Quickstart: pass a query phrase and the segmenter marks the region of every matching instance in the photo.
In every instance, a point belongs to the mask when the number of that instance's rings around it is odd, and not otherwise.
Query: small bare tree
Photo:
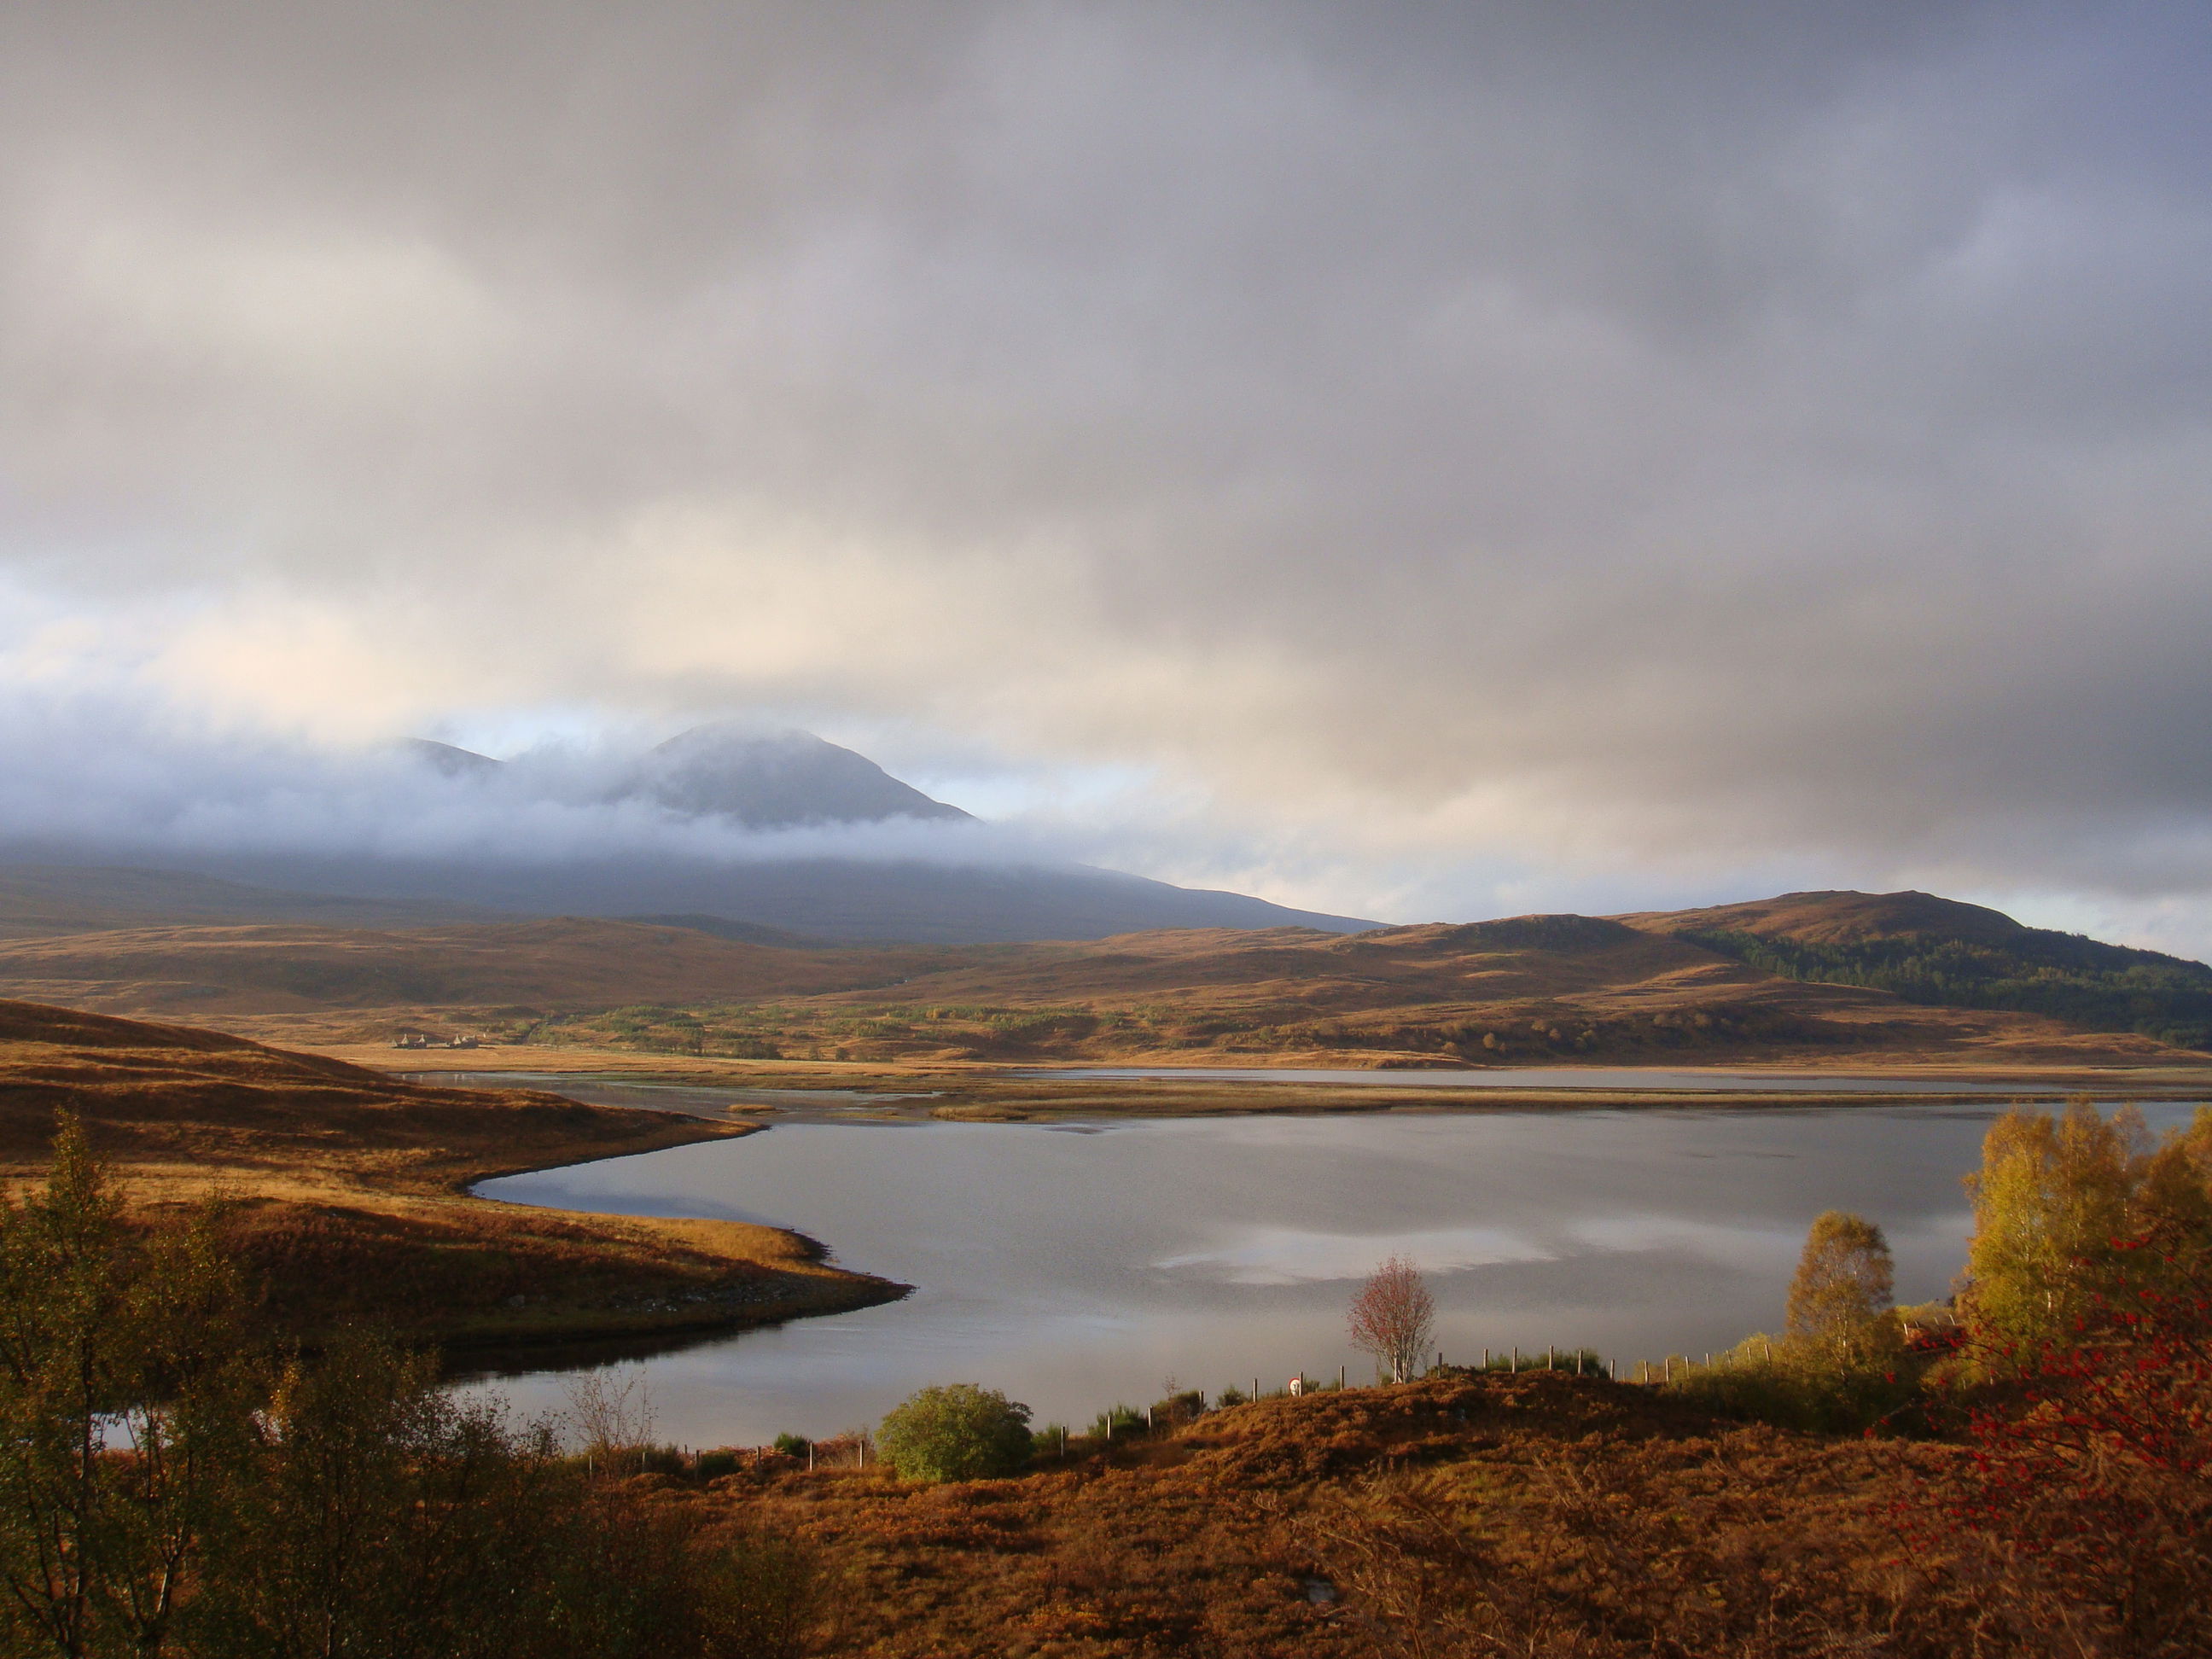
[[[595,1469],[625,1471],[652,1443],[654,1414],[642,1368],[618,1381],[611,1370],[586,1371],[572,1379],[567,1389],[568,1411],[562,1414],[568,1437]]]
[[[1423,1279],[1410,1259],[1395,1255],[1381,1264],[1352,1302],[1349,1315],[1350,1338],[1356,1347],[1373,1355],[1396,1383],[1408,1380],[1434,1337],[1435,1304]]]

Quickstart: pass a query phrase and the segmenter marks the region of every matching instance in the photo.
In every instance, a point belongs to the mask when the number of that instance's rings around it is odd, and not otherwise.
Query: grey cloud
[[[1067,854],[1046,835],[981,823],[933,805],[885,778],[862,799],[850,769],[814,763],[814,776],[794,780],[770,751],[763,776],[742,777],[743,758],[706,780],[683,766],[701,745],[663,756],[629,735],[595,744],[548,744],[495,764],[445,761],[407,743],[345,749],[173,720],[129,696],[50,696],[16,689],[0,695],[0,855],[103,862],[307,856],[339,862],[446,860],[522,866],[614,859],[738,865],[822,858],[961,866],[1059,864]],[[785,807],[807,783],[855,815],[832,822],[789,811],[766,824],[749,823],[735,800],[700,800],[713,785]],[[775,734],[763,746],[783,752],[798,734]]]
[[[5,26],[0,125],[0,526],[10,558],[94,615],[118,582],[223,605],[273,593],[360,623],[404,674],[423,656],[479,664],[484,696],[569,698],[641,710],[763,701],[916,718],[1063,757],[1163,758],[1266,814],[1352,801],[1518,859],[1602,842],[1628,859],[1941,863],[1994,880],[2202,890],[2212,862],[2190,825],[2212,802],[2207,743],[2212,254],[2212,21],[2190,7],[1527,5],[1122,5],[19,8]]]

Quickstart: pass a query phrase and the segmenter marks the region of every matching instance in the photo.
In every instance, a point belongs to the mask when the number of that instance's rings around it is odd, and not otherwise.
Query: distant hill
[[[204,1017],[229,1012],[282,1012],[326,1008],[538,1010],[678,1000],[741,1000],[872,986],[943,965],[948,953],[923,947],[806,951],[728,939],[688,927],[558,917],[386,931],[260,925],[140,928],[0,942],[0,984],[33,1000],[123,1012]]]
[[[1849,891],[1815,891],[1697,910],[1623,916],[1627,924],[1694,943],[1768,973],[1802,981],[1867,987],[1928,1006],[2014,1010],[2045,1015],[2086,1030],[2133,1032],[2193,1048],[2212,1048],[2212,966],[2153,951],[2106,944],[2075,934],[2027,927],[2000,912],[1917,891],[1874,895]]]
[[[376,927],[252,924],[117,927],[0,939],[0,994],[102,1011],[212,1018],[288,1042],[380,1042],[409,1025],[476,1030],[511,1041],[576,1041],[743,1058],[1036,1060],[1461,1065],[1909,1058],[2010,1063],[2151,1063],[2206,1040],[2173,1015],[2212,982],[2203,965],[2023,927],[2001,914],[1923,895],[1796,894],[1751,904],[1613,918],[1542,915],[1346,932],[1308,926],[1249,926],[1260,902],[1088,872],[1115,903],[1164,893],[1179,920],[1212,899],[1246,925],[1113,931],[1083,915],[1104,937],[839,943],[834,929],[892,921],[921,933],[929,916],[897,910],[902,879],[963,917],[1036,915],[1069,899],[1066,872],[1025,896],[1019,872],[777,866],[767,877],[811,878],[788,905],[816,923],[811,935],[680,911]],[[602,900],[635,899],[635,872],[609,872]]]
[[[52,1003],[189,1015],[288,1043],[378,1044],[410,1028],[478,1032],[501,1044],[573,1043],[746,1059],[1435,1066],[1772,1061],[2101,1065],[2187,1059],[2143,1036],[2090,1034],[2039,1012],[1918,1006],[1880,989],[1781,977],[1665,929],[1604,918],[1554,915],[1378,929],[1352,936],[1303,927],[1158,930],[1088,941],[832,946],[751,942],[671,925],[574,918],[380,931],[264,927],[149,929],[0,942],[0,990]],[[494,1064],[514,1064],[528,1053],[509,1046]]]
[[[815,859],[739,861],[640,855],[551,862],[370,860],[292,854],[205,860],[237,885],[253,877],[288,892],[320,892],[441,918],[465,910],[479,916],[689,917],[826,941],[960,944],[1055,939],[1095,939],[1153,928],[1310,926],[1333,932],[1357,932],[1376,925],[1362,920],[1297,910],[1237,893],[1197,890],[1087,866]]]
[[[348,927],[392,927],[494,919],[502,913],[485,907],[437,899],[373,899],[270,888],[185,872],[41,864],[0,864],[0,939],[71,934],[101,929],[167,925],[206,925],[253,921]]]
[[[1345,937],[1304,928],[1161,932],[1088,942],[1040,943],[963,954],[893,984],[776,1000],[774,1007],[731,1012],[733,1040],[785,1043],[782,1053],[860,1060],[905,1056],[1010,1060],[1139,1059],[1202,1064],[1516,1065],[1854,1060],[2098,1064],[2147,1062],[2172,1053],[2141,1036],[2080,1036],[2057,1019],[2027,1012],[1917,1006],[1877,990],[1780,978],[1688,939],[1604,918],[1541,915],[1486,922],[1389,927]],[[686,1038],[711,1050],[716,1016],[700,1009]],[[609,1031],[641,1028],[635,1012]]]

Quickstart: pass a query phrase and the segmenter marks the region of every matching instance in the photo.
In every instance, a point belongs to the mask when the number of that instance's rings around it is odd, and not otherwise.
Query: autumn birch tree
[[[1373,1355],[1395,1382],[1402,1382],[1413,1374],[1434,1335],[1435,1304],[1423,1279],[1409,1258],[1395,1255],[1381,1264],[1354,1299],[1349,1313],[1349,1333],[1354,1347]]]
[[[1888,1346],[1893,1304],[1893,1263],[1881,1228],[1857,1215],[1830,1210],[1814,1221],[1789,1293],[1786,1315],[1789,1339],[1831,1355],[1865,1357],[1876,1348]]]

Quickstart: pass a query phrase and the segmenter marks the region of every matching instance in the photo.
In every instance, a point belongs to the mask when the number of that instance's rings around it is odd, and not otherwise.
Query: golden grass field
[[[58,1110],[75,1110],[126,1188],[134,1214],[151,1225],[173,1222],[212,1200],[226,1238],[270,1285],[271,1314],[283,1328],[307,1335],[339,1318],[368,1317],[448,1343],[514,1343],[729,1327],[854,1306],[897,1295],[899,1287],[828,1267],[814,1243],[778,1230],[724,1221],[636,1219],[534,1211],[468,1196],[465,1187],[489,1176],[744,1133],[746,1126],[582,1104],[545,1093],[453,1090],[411,1084],[326,1057],[286,1053],[228,1035],[7,1001],[0,1004],[0,1176],[17,1189],[41,1176]]]

